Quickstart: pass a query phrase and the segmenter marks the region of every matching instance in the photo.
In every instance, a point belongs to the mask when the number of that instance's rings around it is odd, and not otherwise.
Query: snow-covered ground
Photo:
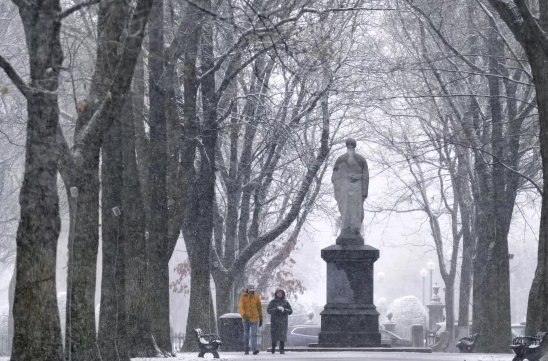
[[[418,353],[397,353],[347,352],[289,352],[284,355],[261,352],[257,355],[244,355],[243,353],[225,352],[227,353],[220,353],[221,358],[218,361],[238,361],[271,360],[300,361],[307,360],[311,361],[322,360],[351,361],[363,360],[398,361],[482,361],[511,361],[514,355],[508,354],[452,354],[434,353],[430,354]],[[196,361],[213,360],[212,354],[206,354],[204,358],[198,358],[196,353],[179,353],[176,358],[166,359],[176,361]],[[158,361],[161,359],[155,358],[135,358],[134,361]],[[0,357],[0,361],[9,361],[9,357]]]
[[[347,352],[288,352],[284,355],[261,352],[257,355],[245,355],[242,353],[226,352],[226,353],[221,352],[219,361],[225,361],[279,360],[287,361],[318,360],[335,360],[339,361],[352,360],[371,360],[394,361],[404,360],[405,361],[426,361],[430,360],[435,361],[511,361],[514,356],[510,354],[493,354],[489,355],[485,354],[452,354],[434,353],[430,354],[418,353],[395,353]],[[212,354],[206,354],[204,358],[198,358],[196,353],[180,353],[175,360],[180,361],[202,361],[205,359],[213,360]],[[152,359],[136,358],[135,361],[155,361],[159,359]]]

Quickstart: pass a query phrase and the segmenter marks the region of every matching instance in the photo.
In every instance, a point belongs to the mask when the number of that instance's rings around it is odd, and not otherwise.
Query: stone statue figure
[[[337,158],[333,170],[333,174],[331,179],[334,186],[334,194],[342,220],[341,225],[341,232],[337,240],[337,244],[363,244],[363,238],[360,232],[364,216],[363,207],[363,203],[368,195],[369,175],[367,162],[363,156],[355,153],[356,141],[349,137],[346,141],[347,153],[344,154]]]

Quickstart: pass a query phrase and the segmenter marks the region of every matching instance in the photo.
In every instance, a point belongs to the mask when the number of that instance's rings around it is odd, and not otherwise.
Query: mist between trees
[[[527,334],[548,330],[547,178],[548,160],[548,3],[536,0],[374,1],[233,1],[155,0],[66,2],[13,0],[0,2],[1,130],[0,181],[0,259],[5,273],[15,269],[10,288],[11,360],[114,360],[171,355],[170,320],[170,292],[189,292],[186,334],[197,328],[216,330],[216,315],[234,311],[242,286],[252,281],[264,295],[281,285],[292,295],[305,293],[306,283],[292,274],[293,253],[314,221],[337,223],[329,180],[333,159],[349,136],[356,138],[370,164],[372,178],[387,178],[385,190],[367,200],[366,219],[378,220],[396,213],[411,213],[422,220],[415,227],[428,227],[431,236],[421,247],[434,247],[446,291],[447,324],[472,325],[481,334],[476,351],[507,352],[510,341],[511,305],[509,234],[517,218],[540,211],[537,244],[533,242],[538,261],[527,304]],[[69,218],[66,278],[58,285],[61,217]],[[181,236],[189,258],[177,266],[177,278],[170,283],[170,259]],[[66,312],[63,333],[56,293],[66,289]],[[97,253],[102,256],[100,297],[96,295]],[[198,346],[188,336],[182,349],[193,350]],[[99,321],[95,321],[96,298],[100,298]],[[214,280],[215,299],[209,285]]]

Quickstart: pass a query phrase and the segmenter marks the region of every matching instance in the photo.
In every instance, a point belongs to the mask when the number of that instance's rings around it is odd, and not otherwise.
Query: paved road
[[[383,353],[359,352],[289,352],[284,355],[262,352],[257,355],[244,355],[241,353],[225,352],[220,354],[221,358],[219,361],[267,361],[271,360],[298,361],[321,361],[325,360],[342,361],[372,360],[377,361],[472,361],[511,361],[514,356],[510,354],[455,354],[433,353],[429,354],[419,353]],[[176,361],[194,361],[213,360],[212,355],[208,353],[204,359],[197,358],[195,353],[183,353],[178,355]],[[159,359],[146,359],[138,358],[133,361],[156,361]]]

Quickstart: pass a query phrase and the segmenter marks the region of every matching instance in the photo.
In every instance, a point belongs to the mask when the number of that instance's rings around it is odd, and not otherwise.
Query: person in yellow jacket
[[[251,337],[251,346],[254,356],[260,352],[257,348],[257,335],[258,327],[262,327],[263,320],[262,307],[260,297],[256,295],[254,286],[250,284],[246,288],[241,294],[239,302],[239,312],[242,317],[244,332],[244,337],[245,355],[249,354],[249,342]]]

